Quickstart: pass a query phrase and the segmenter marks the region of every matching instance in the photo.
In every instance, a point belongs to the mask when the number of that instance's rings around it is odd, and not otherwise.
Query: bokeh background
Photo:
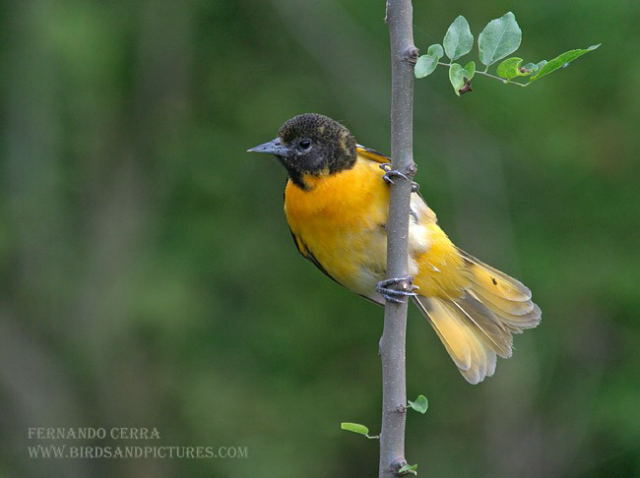
[[[284,172],[272,158],[245,154],[246,148],[272,138],[282,121],[304,111],[322,112],[346,123],[362,143],[389,152],[389,65],[383,0],[108,1],[6,0],[0,3],[2,101],[0,235],[0,477],[282,477],[375,476],[378,443],[339,430],[340,421],[359,421],[377,432],[380,421],[380,368],[376,349],[382,328],[382,310],[336,286],[296,253],[281,211]],[[456,98],[443,70],[416,84],[415,149],[423,193],[447,232],[461,247],[525,281],[544,313],[541,327],[517,337],[514,358],[499,363],[496,376],[474,388],[462,379],[432,331],[415,310],[409,315],[408,395],[426,394],[431,401],[428,414],[408,416],[407,457],[427,477],[640,477],[640,274],[639,230],[640,74],[640,3],[633,1],[415,1],[415,41],[421,49],[440,41],[451,20],[462,12],[477,35],[487,21],[513,9],[525,34],[519,55],[532,62],[602,41],[602,48],[532,87],[520,89],[477,77],[473,93]],[[155,426],[162,434],[158,444],[249,447],[249,458],[232,460],[32,460],[26,452],[29,426]]]

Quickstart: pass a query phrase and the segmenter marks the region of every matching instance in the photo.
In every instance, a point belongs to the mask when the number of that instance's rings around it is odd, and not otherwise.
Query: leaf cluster
[[[442,44],[434,44],[428,47],[427,53],[417,59],[414,69],[416,78],[423,78],[431,74],[439,66],[448,67],[450,82],[457,96],[471,90],[471,80],[478,74],[497,79],[506,84],[514,84],[524,87],[560,69],[564,68],[581,56],[598,48],[600,44],[590,46],[586,48],[569,50],[548,61],[544,60],[523,64],[524,60],[518,57],[508,57],[520,47],[522,39],[522,32],[512,12],[508,12],[501,17],[491,20],[479,34],[477,43],[480,63],[486,68],[477,71],[475,61],[470,61],[463,65],[454,61],[469,53],[473,49],[474,38],[468,22],[464,16],[460,15],[452,22],[445,34]],[[489,69],[502,59],[496,68],[495,74],[489,73]],[[526,82],[514,80],[520,77],[528,78]],[[440,61],[446,55],[450,62]]]

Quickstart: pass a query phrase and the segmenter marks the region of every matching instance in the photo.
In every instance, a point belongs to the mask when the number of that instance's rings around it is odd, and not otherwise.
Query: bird
[[[409,297],[433,328],[462,376],[471,384],[478,384],[495,373],[497,357],[508,358],[512,355],[513,335],[537,326],[541,319],[541,310],[532,300],[531,291],[519,281],[456,247],[437,223],[437,218],[415,187],[411,192],[408,243],[409,278],[414,286],[411,291],[395,286],[402,278],[386,279],[387,241],[386,227],[391,184],[401,172],[393,170],[388,156],[361,145],[344,125],[324,115],[305,112],[282,123],[275,139],[251,148],[247,152],[272,154],[286,170],[288,176],[284,192],[284,212],[295,245],[300,254],[337,283],[377,304],[384,305],[386,300],[397,302]]]

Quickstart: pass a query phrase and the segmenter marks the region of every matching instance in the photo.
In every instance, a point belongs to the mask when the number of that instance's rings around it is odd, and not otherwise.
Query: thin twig
[[[522,87],[527,87],[530,83],[522,83],[510,80],[491,74],[487,72],[488,67],[483,71],[476,70],[475,75],[482,75],[490,78],[495,79],[505,84],[511,84],[516,85]],[[451,67],[451,64],[443,62],[436,63],[441,66]]]
[[[408,273],[408,236],[411,177],[417,172],[413,157],[413,63],[418,54],[413,38],[411,0],[387,0],[387,17],[390,35],[392,75],[391,110],[391,147],[393,168],[407,175],[409,180],[398,179],[392,184],[387,227],[388,248],[387,253],[387,277],[405,277]],[[380,344],[383,385],[383,401],[379,471],[379,478],[393,478],[406,462],[404,455],[406,412],[400,408],[406,405],[406,380],[405,363],[407,302],[393,303],[388,301],[385,308],[384,329]]]

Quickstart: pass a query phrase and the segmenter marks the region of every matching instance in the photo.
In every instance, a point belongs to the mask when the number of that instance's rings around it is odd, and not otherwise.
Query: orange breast
[[[370,297],[376,297],[375,283],[385,277],[387,244],[385,227],[388,213],[389,189],[382,178],[383,172],[379,167],[379,163],[360,156],[353,169],[330,175],[303,178],[309,189],[304,191],[289,181],[285,189],[285,212],[290,228],[298,240],[298,244],[303,254],[312,255],[333,278],[354,292]],[[419,224],[410,225],[410,250],[414,251],[410,266],[416,284],[423,295],[449,297],[458,295],[468,282],[463,270],[463,262],[456,248],[435,222],[435,216],[418,195],[413,195],[412,204],[419,216]]]
[[[366,293],[371,279],[362,276],[378,272],[383,278],[386,258],[386,235],[384,229],[387,217],[389,190],[382,178],[383,172],[377,163],[360,157],[352,169],[331,175],[303,178],[310,189],[304,191],[288,181],[285,191],[285,213],[291,230],[333,278],[347,287],[359,293]]]

